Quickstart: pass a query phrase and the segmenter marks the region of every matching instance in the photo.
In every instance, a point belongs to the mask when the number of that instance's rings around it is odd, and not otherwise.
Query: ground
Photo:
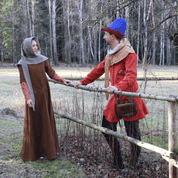
[[[19,82],[19,76],[17,68],[6,66],[8,67],[0,67],[0,89],[1,93],[0,100],[0,177],[72,177],[100,177],[104,178],[117,177],[154,177],[168,177],[168,164],[160,155],[145,149],[142,149],[141,155],[139,161],[139,169],[132,174],[128,175],[121,175],[121,172],[113,168],[105,169],[106,166],[112,164],[112,159],[111,152],[106,142],[101,133],[96,132],[92,130],[91,133],[86,129],[83,133],[82,126],[77,129],[68,134],[61,129],[61,124],[65,131],[69,124],[71,129],[72,129],[71,123],[67,122],[63,125],[63,121],[56,116],[59,140],[60,140],[60,151],[55,161],[49,162],[46,158],[33,162],[24,163],[20,157],[20,152],[22,143],[23,129],[24,101]],[[163,131],[167,131],[167,123],[162,121],[167,121],[167,103],[161,105],[161,102],[155,101],[145,100],[150,112],[149,116],[141,125],[143,134],[143,139],[148,135],[152,134],[151,140],[152,142],[155,135],[157,145]],[[86,114],[91,110],[102,110],[106,102],[104,95],[97,96],[101,101],[101,108],[96,109],[96,105],[93,106],[95,98],[90,94],[84,92],[78,91],[54,84],[50,83],[51,93],[54,107],[57,109],[61,109],[61,102],[64,106],[77,101],[74,96],[78,96],[77,100],[82,103],[82,97],[85,96],[86,106],[91,105],[90,109],[85,109]],[[167,81],[151,81],[147,83],[147,88],[146,93],[158,95],[169,96],[170,94],[177,95],[177,80],[171,81],[165,80]],[[165,66],[161,67],[157,66],[150,66],[148,72],[148,76],[163,77],[178,77],[178,73],[177,66]],[[54,67],[55,71],[62,77],[84,77],[94,67],[88,68],[74,68],[63,66],[59,67]],[[125,165],[129,161],[129,142],[120,141]],[[142,69],[139,65],[138,70],[138,77],[142,77],[143,73]],[[167,138],[164,142],[161,138],[160,142],[161,146],[167,147]],[[97,81],[94,85],[103,87],[103,81]],[[140,92],[142,92],[144,83],[140,80],[139,84],[140,88]],[[93,121],[97,124],[100,125],[100,121]],[[3,110],[8,107],[11,110]],[[94,117],[91,113],[89,113],[90,117]],[[66,112],[66,107],[62,109]],[[161,120],[157,117],[161,115]],[[159,125],[160,128],[156,130]]]

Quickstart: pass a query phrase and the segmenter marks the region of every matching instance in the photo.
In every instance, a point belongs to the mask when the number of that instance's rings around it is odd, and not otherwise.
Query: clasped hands
[[[117,87],[114,86],[110,86],[105,89],[111,94],[114,92],[112,91],[118,90]],[[78,88],[79,90],[78,85],[82,85],[81,82],[76,82],[74,85],[74,86],[77,90]]]
[[[112,91],[118,90],[117,87],[113,86],[110,86],[105,89],[111,94],[114,92]],[[29,107],[33,107],[33,104],[31,99],[30,98],[27,102],[27,104]],[[79,90],[78,85],[82,85],[81,82],[75,82],[74,86],[77,90],[78,88]],[[72,82],[69,80],[64,80],[63,83],[67,85]]]

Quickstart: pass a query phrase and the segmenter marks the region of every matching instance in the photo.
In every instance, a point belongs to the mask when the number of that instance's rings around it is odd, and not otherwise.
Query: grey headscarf
[[[48,58],[42,55],[41,54],[40,50],[40,46],[37,38],[35,37],[29,37],[24,40],[21,46],[21,58],[19,62],[18,61],[17,66],[20,65],[22,65],[22,67],[24,75],[29,91],[31,100],[32,100],[33,104],[33,111],[35,111],[35,98],[33,89],[29,72],[28,67],[27,65],[38,64],[42,62],[47,60]],[[38,48],[39,48],[36,54],[34,52],[32,48],[32,40],[35,40],[38,44]]]

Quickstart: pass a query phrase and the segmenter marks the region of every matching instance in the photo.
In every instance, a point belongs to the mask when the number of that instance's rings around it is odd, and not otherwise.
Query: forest
[[[21,57],[21,44],[24,38],[32,36],[38,37],[40,44],[42,54],[48,57],[50,62],[57,66],[61,63],[72,66],[72,64],[76,63],[80,66],[85,66],[88,64],[92,64],[96,65],[102,61],[107,52],[107,45],[103,39],[103,33],[100,29],[109,25],[114,20],[119,17],[125,18],[127,22],[127,28],[125,36],[129,39],[138,57],[138,64],[169,65],[177,65],[178,59],[178,4],[177,0],[0,0],[0,53],[1,65],[6,62],[11,63],[15,66]]]

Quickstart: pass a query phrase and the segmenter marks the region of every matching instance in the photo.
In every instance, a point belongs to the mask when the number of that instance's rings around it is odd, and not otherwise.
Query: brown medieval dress
[[[33,111],[33,108],[28,107],[27,102],[25,104],[25,113],[24,124],[23,143],[21,152],[21,156],[22,160],[27,161],[33,161],[37,160],[41,157],[45,157],[45,156],[49,159],[56,159],[56,154],[59,150],[59,145],[57,133],[56,129],[56,125],[52,106],[50,90],[46,74],[46,72],[51,79],[55,75],[55,71],[52,68],[47,60],[37,64],[27,65],[29,72],[34,93],[35,99],[35,111]],[[18,67],[20,74],[20,83],[26,82],[21,64]]]

